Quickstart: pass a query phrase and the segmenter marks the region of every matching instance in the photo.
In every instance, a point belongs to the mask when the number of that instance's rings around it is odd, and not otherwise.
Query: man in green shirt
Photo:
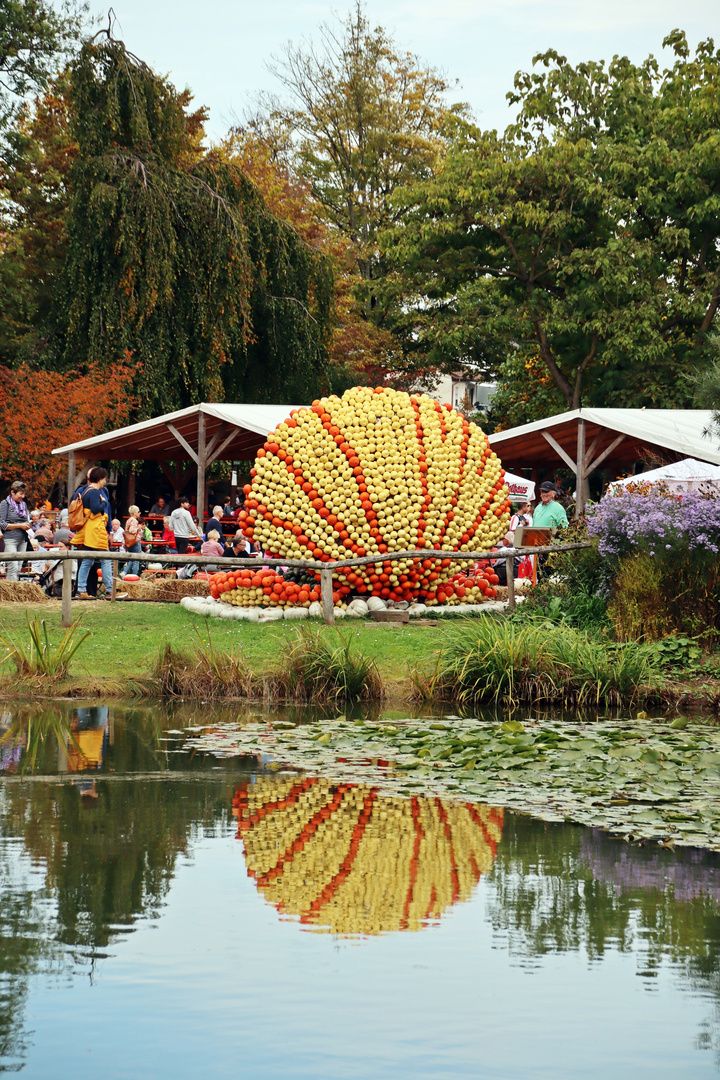
[[[565,509],[555,501],[555,485],[547,480],[540,487],[541,504],[537,506],[533,514],[533,527],[540,528],[546,528],[559,527],[563,529],[568,528],[568,520]]]

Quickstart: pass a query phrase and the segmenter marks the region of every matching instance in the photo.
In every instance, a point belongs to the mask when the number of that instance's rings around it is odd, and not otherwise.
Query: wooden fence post
[[[71,603],[72,587],[73,563],[70,559],[66,559],[63,563],[62,594],[62,627],[66,628],[70,627],[72,620]]]
[[[516,604],[515,593],[515,579],[514,556],[509,556],[505,558],[506,572],[506,576],[508,592],[508,607],[510,610],[515,609]]]
[[[323,568],[320,573],[321,579],[321,595],[322,609],[324,621],[327,625],[334,625],[334,610],[332,580],[332,570]]]

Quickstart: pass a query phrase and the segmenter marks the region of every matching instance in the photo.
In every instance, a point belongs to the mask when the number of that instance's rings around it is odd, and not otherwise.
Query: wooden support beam
[[[586,450],[583,465],[583,474],[587,476],[587,467],[590,462],[599,442],[601,433],[599,432],[593,441],[589,449]]]
[[[546,440],[559,456],[575,474],[576,471],[576,464],[563,448],[558,443],[550,433],[544,430],[541,433]]]
[[[625,440],[627,436],[621,433],[593,462],[586,466],[584,475],[587,476],[590,472],[599,467],[614,450]]]
[[[198,452],[196,460],[197,464],[197,473],[196,504],[198,523],[201,533],[204,532],[205,494],[206,450],[206,418],[201,408],[198,415]]]
[[[578,418],[576,469],[575,467],[576,478],[575,517],[576,521],[584,511],[584,480],[585,442],[586,432],[584,419]]]
[[[232,443],[236,437],[236,430],[233,430],[216,450],[210,454],[208,452],[207,465],[208,467],[216,460],[220,458],[226,447]]]
[[[179,431],[175,427],[172,423],[166,421],[166,426],[171,433],[186,451],[192,460],[197,466],[198,462],[198,456],[189,443]],[[205,419],[204,414],[200,411],[199,418],[199,426],[202,421],[203,429],[203,442],[204,440],[204,427]]]
[[[196,471],[197,466],[191,462],[183,471],[181,463],[176,463],[174,471],[171,470],[167,462],[159,462],[164,475],[173,488],[174,498],[178,499],[182,490],[190,478]]]
[[[67,481],[68,487],[68,493],[67,500],[68,506],[74,495],[75,491],[74,485],[75,479],[75,455],[73,451],[70,451],[68,455],[68,477]]]
[[[218,430],[212,437],[207,444],[206,453],[206,457],[208,465],[213,460],[212,455],[213,451],[227,431],[228,427],[227,422],[223,421]]]

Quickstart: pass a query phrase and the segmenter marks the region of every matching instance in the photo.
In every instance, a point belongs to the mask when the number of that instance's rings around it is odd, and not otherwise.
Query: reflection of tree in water
[[[248,871],[265,897],[282,912],[295,915],[306,925],[340,934],[371,934],[420,929],[431,919],[439,919],[453,904],[469,899],[482,874],[490,869],[502,834],[503,810],[420,796],[412,798],[382,795],[377,788],[354,784],[337,785],[321,778],[261,777],[238,788],[232,806],[238,822],[238,837],[243,840]]]
[[[27,996],[30,976],[41,966],[46,970],[52,967],[55,953],[52,943],[52,909],[47,897],[47,893],[32,876],[29,861],[23,855],[20,842],[5,842],[0,835],[0,1072],[21,1069],[25,1046],[24,1032],[20,1021]],[[5,800],[3,792],[0,788],[0,823],[2,818]]]
[[[93,951],[105,948],[120,936],[119,926],[131,927],[138,918],[156,916],[169,889],[178,855],[187,854],[193,839],[201,830],[207,835],[226,819],[232,789],[224,781],[190,780],[137,781],[115,779],[100,785],[98,798],[89,803],[72,784],[5,783],[0,804],[0,848],[8,866],[1,866],[0,906],[0,1060],[20,1054],[23,1040],[21,1014],[29,976],[61,963],[66,971],[91,964]],[[20,837],[25,852],[44,876],[44,891],[22,887],[8,870],[18,864],[17,846],[9,839]]]
[[[529,958],[552,952],[584,951],[590,960],[599,958],[609,949],[635,952],[639,973],[648,978],[655,976],[664,957],[689,979],[693,988],[720,1000],[720,856],[683,848],[671,851],[653,846],[631,846],[598,830],[542,823],[526,817],[508,817],[492,875],[495,890],[488,905],[495,932],[504,936],[512,954]],[[716,1004],[716,1017],[704,1027],[701,1041],[706,1045],[718,1038],[720,1019]]]

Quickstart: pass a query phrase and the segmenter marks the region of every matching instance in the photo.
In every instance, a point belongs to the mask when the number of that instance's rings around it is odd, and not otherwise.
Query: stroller
[[[38,583],[49,598],[62,598],[62,581],[54,582],[53,577],[55,570],[63,563],[59,560],[39,576]],[[77,580],[73,576],[71,596],[75,598],[77,591]]]

